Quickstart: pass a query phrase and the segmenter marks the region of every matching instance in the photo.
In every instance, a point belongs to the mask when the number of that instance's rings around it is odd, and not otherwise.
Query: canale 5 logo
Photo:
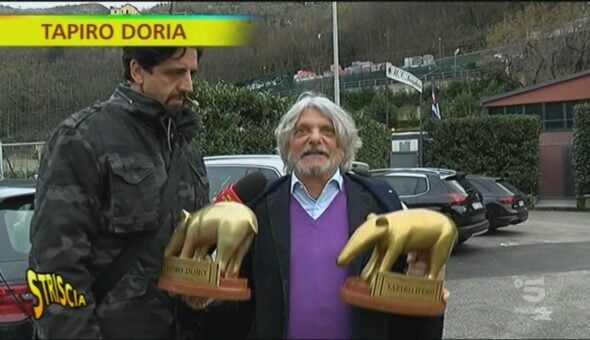
[[[27,269],[27,280],[30,291],[37,298],[37,303],[34,307],[34,315],[35,319],[40,319],[43,314],[45,308],[52,304],[57,304],[64,307],[75,308],[83,307],[87,305],[86,297],[78,292],[70,283],[66,282],[61,275],[50,273],[37,273],[30,269]]]

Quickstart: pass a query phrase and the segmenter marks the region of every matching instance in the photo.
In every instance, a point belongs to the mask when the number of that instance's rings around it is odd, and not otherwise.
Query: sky
[[[145,2],[123,1],[108,2],[96,1],[85,1],[59,2],[56,1],[52,2],[44,2],[40,1],[32,2],[24,2],[17,1],[13,2],[0,2],[0,5],[9,6],[15,8],[47,8],[60,6],[67,5],[72,5],[86,3],[99,3],[103,5],[107,8],[111,6],[120,6],[126,3],[129,3],[141,10],[152,7],[162,2]]]

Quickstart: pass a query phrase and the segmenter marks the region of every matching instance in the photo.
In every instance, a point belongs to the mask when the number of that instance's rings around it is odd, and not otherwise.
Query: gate
[[[419,166],[419,157],[418,152],[410,151],[405,152],[391,152],[390,167],[399,168],[413,168]]]
[[[45,142],[12,143],[4,143],[0,142],[0,178],[34,178],[38,171],[41,154]]]

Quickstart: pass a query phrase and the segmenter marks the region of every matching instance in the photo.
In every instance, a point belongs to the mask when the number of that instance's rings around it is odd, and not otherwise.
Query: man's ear
[[[140,85],[143,84],[144,78],[144,71],[143,69],[135,59],[130,60],[130,74],[133,81],[135,83]]]

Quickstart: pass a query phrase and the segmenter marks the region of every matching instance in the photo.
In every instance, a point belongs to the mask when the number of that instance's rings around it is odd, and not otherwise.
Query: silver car
[[[31,317],[33,309],[33,297],[30,293],[26,281],[26,271],[28,267],[28,253],[30,248],[29,235],[29,229],[33,211],[35,188],[35,182],[31,180],[6,179],[0,181],[0,339],[33,339],[33,321]]]
[[[213,199],[220,191],[224,189],[230,184],[236,182],[245,176],[253,172],[259,171],[266,177],[269,182],[285,175],[284,163],[279,155],[271,154],[254,154],[250,155],[234,155],[212,156],[203,157],[206,166],[210,185],[210,199]],[[359,175],[369,176],[369,167],[367,163],[356,161],[353,164],[353,172]],[[403,209],[407,209],[406,205],[402,202]]]

